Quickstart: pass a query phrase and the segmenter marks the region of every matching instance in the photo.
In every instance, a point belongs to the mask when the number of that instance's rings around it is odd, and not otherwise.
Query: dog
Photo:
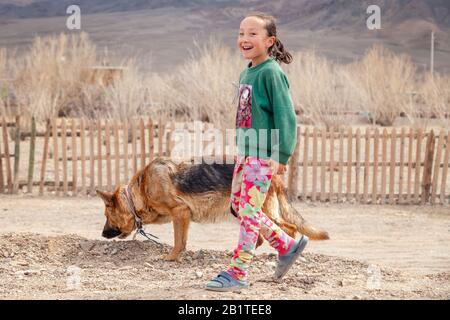
[[[156,158],[132,177],[128,185],[120,185],[112,192],[97,191],[98,196],[102,198],[105,204],[105,210],[106,222],[101,236],[110,239],[117,237],[123,239],[127,237],[142,224],[162,224],[172,222],[174,231],[174,245],[172,250],[164,259],[170,261],[179,260],[180,254],[186,249],[189,222],[210,223],[227,220],[234,218],[231,212],[230,197],[234,164],[208,164],[204,161],[198,164],[182,162],[178,164],[167,158]],[[306,235],[312,240],[323,240],[330,238],[326,231],[315,228],[308,224],[288,201],[283,183],[279,176],[274,175],[262,209],[265,214],[293,238],[298,233]],[[264,240],[260,234],[257,245],[261,245]]]

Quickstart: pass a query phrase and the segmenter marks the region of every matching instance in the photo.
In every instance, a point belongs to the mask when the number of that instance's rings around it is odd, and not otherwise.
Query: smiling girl
[[[237,45],[244,58],[251,61],[248,66],[240,75],[239,102],[236,119],[238,153],[233,175],[231,198],[231,208],[240,218],[240,233],[237,247],[234,251],[228,270],[220,272],[218,276],[206,284],[206,289],[216,291],[231,291],[248,287],[247,275],[249,266],[254,254],[259,232],[278,253],[278,263],[275,272],[275,279],[281,279],[300,255],[309,240],[305,235],[298,240],[291,238],[265,215],[262,208],[273,174],[283,174],[286,170],[286,165],[295,148],[297,123],[290,93],[288,80],[277,62],[292,63],[292,57],[277,37],[275,18],[264,14],[256,13],[247,16],[241,21]]]

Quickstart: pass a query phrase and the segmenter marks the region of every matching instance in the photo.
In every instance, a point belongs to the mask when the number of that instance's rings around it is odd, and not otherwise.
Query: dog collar
[[[134,203],[130,195],[129,189],[129,185],[126,185],[124,189],[125,198],[126,198],[129,208],[134,217],[135,221],[135,226],[137,230],[143,229],[142,228],[142,221],[140,217],[138,217]]]
[[[135,220],[136,233],[133,239],[135,238],[137,233],[141,234],[149,240],[161,246],[162,248],[162,244],[158,241],[154,239],[150,238],[150,236],[154,238],[159,239],[158,237],[152,234],[144,232],[142,221],[141,219],[137,214],[137,213],[133,200],[129,191],[129,185],[125,185],[124,190],[125,199],[127,200],[127,205],[128,203],[129,208],[133,215]]]

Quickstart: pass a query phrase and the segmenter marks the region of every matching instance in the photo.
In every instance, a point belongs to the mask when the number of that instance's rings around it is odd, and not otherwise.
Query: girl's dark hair
[[[284,46],[277,36],[276,21],[275,17],[259,12],[255,12],[247,15],[246,17],[256,17],[262,19],[265,23],[265,28],[269,37],[273,36],[276,37],[276,42],[268,49],[269,56],[273,57],[277,61],[282,62],[286,64],[290,64],[293,60],[292,56],[284,47]]]

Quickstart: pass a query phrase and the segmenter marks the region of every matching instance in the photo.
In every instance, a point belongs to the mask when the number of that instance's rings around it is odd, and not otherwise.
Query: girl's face
[[[237,42],[238,47],[240,51],[245,59],[252,60],[252,66],[262,62],[268,57],[268,50],[275,42],[275,37],[273,36],[269,37],[265,28],[265,22],[261,19],[257,17],[248,17],[241,21],[239,35]]]

